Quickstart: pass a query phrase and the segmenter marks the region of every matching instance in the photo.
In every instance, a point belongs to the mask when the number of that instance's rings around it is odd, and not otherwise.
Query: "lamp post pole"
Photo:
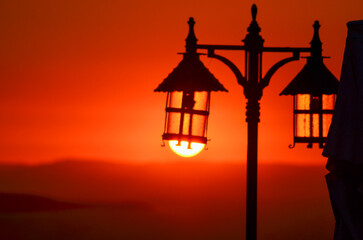
[[[259,77],[261,74],[261,66],[263,43],[263,38],[259,35],[260,29],[256,21],[257,9],[255,5],[252,9],[252,15],[253,19],[248,29],[249,32],[244,40],[245,46],[245,59],[247,63],[246,69],[247,81],[247,89],[245,89],[245,93],[247,100],[247,109],[246,113],[247,129],[247,136],[248,140],[247,145],[247,187],[246,202],[247,206],[246,211],[246,240],[253,240],[257,238],[257,175],[258,143],[258,127],[260,112],[260,105],[259,101],[262,96],[262,91],[259,86]]]
[[[264,41],[260,34],[260,28],[256,20],[257,12],[257,8],[255,4],[252,7],[252,21],[248,29],[248,33],[243,41],[245,45],[197,45],[197,49],[204,49],[208,50],[208,57],[215,58],[226,64],[234,73],[238,82],[244,89],[244,94],[247,100],[246,115],[246,120],[248,127],[247,137],[248,141],[247,146],[247,182],[246,205],[246,240],[256,240],[257,236],[257,177],[258,155],[258,126],[260,114],[260,101],[264,88],[267,87],[272,76],[280,67],[287,63],[295,60],[299,60],[299,56],[301,52],[311,52],[311,48],[294,48],[264,47],[263,44]],[[219,55],[215,54],[215,50],[240,50],[245,51],[245,77],[231,61]],[[293,54],[293,56],[282,60],[277,63],[269,69],[264,77],[262,77],[262,52],[285,52]]]

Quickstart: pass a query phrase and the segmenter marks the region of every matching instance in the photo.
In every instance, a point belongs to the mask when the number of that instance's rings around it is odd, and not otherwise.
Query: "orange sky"
[[[191,15],[196,19],[195,31],[200,44],[240,44],[251,20],[250,7],[255,2],[258,7],[258,20],[266,46],[276,46],[307,47],[312,37],[314,20],[319,20],[322,26],[320,34],[323,45],[323,54],[332,58],[324,60],[328,68],[339,78],[345,41],[347,21],[362,19],[363,2],[359,0],[301,1],[282,0],[232,1],[197,1],[193,0],[175,1],[158,0],[154,1],[127,1],[61,0],[51,1],[39,0],[29,1],[3,1],[0,6],[1,43],[0,48],[0,161],[18,163],[41,163],[67,157],[141,161],[172,161],[180,159],[167,148],[160,148],[166,95],[152,92],[182,58],[175,53],[184,51],[184,41],[188,30],[186,22]],[[286,65],[275,74],[261,101],[261,116],[259,146],[259,162],[282,162],[294,164],[324,164],[325,160],[317,146],[307,150],[305,144],[296,146],[292,151],[287,146],[292,143],[292,97],[278,97],[281,91],[305,64],[303,60]],[[194,159],[216,161],[246,161],[245,98],[231,71],[219,61],[202,57],[204,63],[230,92],[212,94],[211,113],[209,120],[208,136],[211,140],[208,151],[204,151]],[[273,64],[287,55],[281,54],[265,54],[263,65],[264,73]],[[243,55],[219,52],[243,67]]]

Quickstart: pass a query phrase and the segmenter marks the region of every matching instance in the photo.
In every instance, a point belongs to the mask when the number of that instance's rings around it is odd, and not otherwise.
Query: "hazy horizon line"
[[[15,166],[34,167],[52,165],[62,164],[69,163],[90,163],[97,164],[95,163],[104,164],[116,164],[139,165],[176,164],[229,164],[246,165],[246,160],[220,160],[196,159],[198,160],[186,158],[181,159],[163,160],[133,160],[102,158],[71,157],[59,157],[61,158],[56,158],[45,161],[39,161],[32,163],[28,161],[12,161],[0,160],[0,166]],[[300,162],[296,163],[293,162],[289,163],[285,161],[276,161],[272,160],[260,159],[258,163],[260,165],[279,165],[297,167],[325,167],[325,163],[321,165],[320,161],[315,164],[309,163],[305,164]]]

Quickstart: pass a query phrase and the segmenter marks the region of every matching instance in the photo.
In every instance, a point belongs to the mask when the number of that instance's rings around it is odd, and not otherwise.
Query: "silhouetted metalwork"
[[[249,26],[247,35],[243,41],[245,45],[220,45],[196,44],[196,39],[193,28],[195,24],[193,20],[189,20],[189,33],[186,46],[187,52],[179,65],[155,91],[185,91],[189,92],[198,90],[201,91],[226,91],[224,88],[202,64],[199,64],[199,56],[196,50],[199,49],[207,50],[208,57],[217,59],[226,64],[232,71],[236,77],[237,81],[244,89],[244,94],[247,100],[246,122],[248,126],[247,163],[247,186],[246,219],[246,240],[255,240],[257,232],[257,170],[258,148],[258,124],[260,120],[260,100],[262,96],[264,88],[268,86],[273,75],[278,69],[287,63],[299,59],[301,52],[311,52],[312,56],[308,58],[309,67],[313,66],[316,62],[313,51],[320,52],[321,57],[321,43],[319,39],[320,49],[312,47],[317,41],[313,39],[311,48],[305,48],[264,47],[264,41],[260,34],[261,30],[256,20],[257,16],[257,8],[254,4],[251,9],[252,15],[252,21]],[[263,52],[286,53],[290,53],[293,55],[278,62],[268,70],[264,78],[262,75],[262,56]],[[220,50],[241,51],[245,51],[245,75],[243,75],[233,62],[222,56],[215,53]],[[189,50],[192,54],[193,61],[198,62],[194,67],[185,67],[183,61],[192,61],[187,58]],[[304,75],[298,78],[304,79],[304,81],[311,82],[309,79],[310,75]],[[315,27],[314,39],[318,39],[318,33]],[[168,139],[169,135],[164,133],[163,139]],[[170,124],[170,119],[167,118],[166,125]],[[166,133],[170,130],[166,126]],[[322,66],[318,68],[326,67],[321,62]],[[211,86],[204,86],[204,84],[208,85],[211,82]],[[178,111],[184,112],[187,110],[179,110]],[[178,132],[179,136],[184,136]],[[167,106],[167,115],[168,113],[168,104]]]
[[[166,107],[166,116],[164,132],[162,136],[163,140],[177,140],[179,145],[183,141],[188,142],[188,148],[191,148],[191,142],[207,144],[207,122],[209,114],[210,96],[210,91],[227,91],[223,86],[205,66],[200,60],[197,51],[197,39],[194,32],[194,19],[190,18],[188,23],[189,25],[189,32],[186,41],[186,51],[183,55],[183,59],[179,64],[159,86],[154,90],[157,92],[168,92]]]
[[[319,35],[320,24],[316,20],[314,24],[314,35],[311,43],[311,56],[307,58],[307,63],[297,75],[279,95],[294,95],[294,116],[293,121],[294,143],[289,148],[295,147],[295,143],[308,143],[308,148],[312,147],[313,143],[318,143],[320,148],[324,146],[331,121],[334,108],[335,98],[339,83],[335,76],[331,73],[323,63],[322,46]]]

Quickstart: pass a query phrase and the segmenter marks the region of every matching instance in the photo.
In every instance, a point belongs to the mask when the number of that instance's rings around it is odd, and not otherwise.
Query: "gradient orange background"
[[[183,52],[188,28],[186,21],[192,15],[196,21],[196,34],[200,44],[240,44],[251,20],[250,7],[255,2],[258,7],[257,21],[262,29],[261,34],[265,40],[265,46],[294,47],[308,47],[313,33],[312,23],[319,19],[321,26],[320,36],[323,43],[323,54],[332,58],[324,60],[327,66],[339,79],[346,34],[347,21],[362,19],[363,2],[359,0],[301,1],[282,0],[270,1],[197,1],[193,0],[177,1],[158,0],[154,1],[126,1],[64,0],[50,1],[40,0],[28,1],[4,1],[0,5],[0,116],[0,162],[36,164],[68,157],[114,160],[147,161],[170,161],[181,160],[170,149],[160,147],[164,121],[165,94],[152,92],[182,58],[176,52]],[[304,59],[283,67],[274,76],[261,101],[261,118],[259,140],[259,162],[324,165],[326,160],[321,156],[321,148],[307,149],[305,144],[296,146],[292,151],[287,146],[292,143],[292,97],[278,97],[281,91],[306,63]],[[246,147],[245,98],[231,71],[219,61],[202,57],[204,63],[230,92],[212,94],[211,113],[209,120],[208,137],[213,140],[208,144],[209,150],[188,161],[246,161]],[[274,63],[288,55],[278,53],[264,55],[263,69],[265,73]],[[242,68],[244,64],[242,53],[218,52],[228,57]]]

